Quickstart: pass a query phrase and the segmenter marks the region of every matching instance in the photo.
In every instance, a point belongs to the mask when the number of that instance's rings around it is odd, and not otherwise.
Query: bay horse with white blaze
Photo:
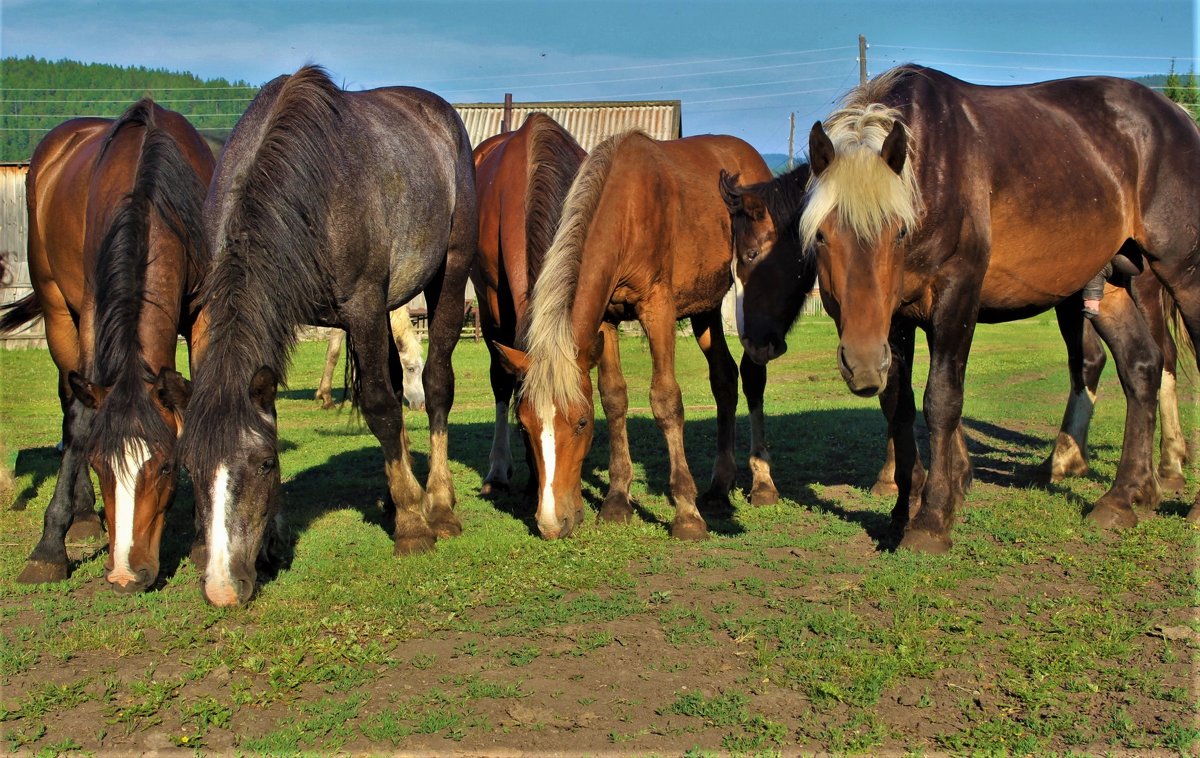
[[[109,547],[105,578],[117,591],[133,592],[149,588],[157,578],[165,512],[173,498],[177,481],[173,458],[189,388],[175,368],[176,335],[184,335],[193,351],[198,347],[197,295],[206,262],[201,226],[201,204],[214,167],[209,147],[184,117],[143,98],[116,120],[83,117],[65,122],[46,135],[33,153],[27,178],[28,258],[34,293],[4,309],[0,332],[10,331],[39,315],[44,317],[49,350],[58,369],[64,448],[57,484],[45,515],[43,532],[18,580],[27,583],[57,581],[68,576],[67,533],[100,535],[87,461],[98,471]]]
[[[759,185],[738,185],[737,178],[722,173],[721,190],[730,212],[734,238],[735,286],[738,299],[738,327],[747,354],[764,363],[787,352],[786,333],[795,322],[816,278],[816,257],[806,253],[799,239],[799,221],[805,206],[806,189],[811,173],[807,163]],[[1087,439],[1100,377],[1107,360],[1102,341],[1083,316],[1081,297],[1072,297],[1056,305],[1059,327],[1067,348],[1071,390],[1053,451],[1043,465],[1043,473],[1050,483],[1089,472]],[[1155,275],[1149,273],[1131,278],[1135,300],[1165,358],[1158,403],[1161,420],[1158,475],[1164,489],[1179,490],[1186,484],[1182,469],[1188,455],[1180,419],[1176,386],[1176,345],[1166,320],[1175,305]],[[894,441],[889,438],[884,463],[872,488],[873,495],[897,495]],[[1117,301],[1102,301],[1102,311]],[[1120,285],[1130,286],[1122,277]]]
[[[842,108],[810,132],[811,178],[800,228],[802,245],[815,251],[823,300],[839,328],[838,365],[851,391],[864,396],[880,395],[896,450],[897,503],[892,519],[903,531],[902,547],[941,553],[951,547],[949,531],[972,475],[961,425],[963,380],[975,323],[1017,319],[1051,308],[1073,296],[1117,251],[1148,265],[1174,299],[1193,343],[1200,332],[1200,209],[1200,131],[1181,108],[1141,85],[1122,79],[1085,77],[1010,87],[978,87],[925,67],[901,66],[850,92]],[[1152,466],[1151,440],[1163,358],[1127,289],[1111,289],[1102,314],[1092,322],[1113,353],[1127,398],[1126,434],[1115,484],[1095,504],[1088,516],[1104,527],[1136,524],[1135,503],[1154,507],[1162,494]],[[927,478],[916,457],[911,362],[916,327],[926,330],[931,366],[923,407],[930,433],[931,460]]]
[[[383,450],[389,494],[395,507],[394,551],[398,555],[433,549],[436,539],[461,533],[448,461],[447,420],[455,387],[450,355],[459,337],[468,270],[475,253],[477,225],[470,143],[460,118],[448,103],[428,91],[401,86],[349,93],[336,87],[322,68],[308,66],[265,85],[236,125],[223,154],[205,204],[205,227],[214,262],[203,293],[203,310],[212,325],[207,348],[197,366],[188,424],[181,442],[181,457],[190,472],[207,548],[200,555],[203,595],[216,606],[245,603],[255,591],[258,556],[271,560],[278,531],[280,481],[274,399],[300,324],[338,326],[348,333],[355,399]],[[413,475],[396,391],[402,386],[400,366],[386,313],[424,291],[431,314],[428,358],[423,377],[431,436],[430,472],[425,490]]]
[[[549,540],[569,534],[582,520],[581,468],[592,438],[594,417],[590,371],[608,348],[603,325],[637,319],[647,335],[652,359],[651,408],[667,442],[670,461],[670,489],[676,512],[670,534],[679,539],[703,539],[708,528],[697,507],[697,491],[684,454],[682,397],[674,372],[675,326],[678,319],[690,317],[694,334],[708,361],[710,384],[717,403],[718,451],[708,496],[727,505],[736,474],[733,451],[738,371],[723,338],[720,304],[730,285],[731,236],[728,216],[716,187],[721,169],[737,172],[759,182],[770,176],[759,154],[738,138],[709,135],[659,143],[635,131],[603,141],[584,162],[567,197],[558,231],[533,290],[524,351],[499,346],[511,370],[524,376],[518,408],[519,417],[531,441],[538,470],[538,529]],[[603,521],[628,521],[632,515],[626,473],[614,472],[611,489],[598,514]]]

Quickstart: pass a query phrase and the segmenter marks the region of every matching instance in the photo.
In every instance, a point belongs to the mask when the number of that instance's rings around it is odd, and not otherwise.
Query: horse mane
[[[923,210],[914,167],[918,154],[909,126],[901,120],[901,112],[880,102],[904,76],[913,73],[913,69],[902,66],[887,71],[846,94],[841,107],[824,120],[824,128],[835,149],[835,160],[819,175],[814,175],[809,182],[806,207],[800,221],[800,236],[805,248],[813,246],[819,225],[835,211],[841,223],[863,239],[876,240],[889,222],[899,220],[913,230]],[[894,172],[878,157],[883,143],[895,123],[900,123],[908,136],[908,157],[900,174]]]
[[[525,124],[530,129],[528,155],[527,189],[525,210],[526,226],[526,269],[528,282],[535,282],[543,266],[546,253],[552,242],[561,217],[564,201],[583,160],[580,156],[582,149],[570,134],[547,115],[536,111],[526,118]]]
[[[259,136],[236,128],[222,160],[236,162],[235,174],[225,192],[230,206],[213,240],[213,262],[201,298],[212,327],[206,352],[196,371],[196,391],[191,401],[184,436],[190,462],[202,469],[224,459],[232,451],[224,446],[236,444],[239,429],[248,428],[270,440],[273,434],[269,422],[253,408],[246,390],[259,367],[270,367],[281,383],[285,381],[288,357],[297,340],[296,325],[312,322],[319,311],[333,305],[333,279],[326,256],[330,191],[338,178],[342,139],[339,128],[345,117],[344,95],[320,66],[307,66],[262,88],[241,120],[251,122],[253,112],[266,110]]]
[[[525,348],[529,358],[529,368],[520,390],[538,409],[582,402],[576,346],[570,315],[574,300],[585,242],[615,157],[625,139],[642,131],[632,130],[608,138],[599,144],[584,161],[572,183],[563,206],[562,217],[553,241],[546,253],[543,269],[533,285],[529,308],[530,315],[518,340]]]
[[[110,390],[91,427],[91,442],[99,455],[118,461],[118,467],[126,465],[125,446],[131,440],[141,440],[152,449],[169,449],[174,436],[151,402],[143,384],[155,379],[143,356],[138,324],[144,308],[154,307],[145,290],[150,251],[149,239],[152,211],[156,213],[182,245],[188,267],[198,267],[203,245],[201,222],[205,187],[171,135],[156,123],[157,106],[150,98],[139,100],[114,122],[103,140],[95,165],[100,165],[117,135],[131,128],[141,127],[144,131],[133,187],[116,211],[97,251],[93,285],[95,296],[95,343],[90,366],[83,367],[95,383]]]

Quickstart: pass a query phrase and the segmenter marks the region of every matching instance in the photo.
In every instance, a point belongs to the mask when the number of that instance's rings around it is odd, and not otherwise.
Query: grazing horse
[[[718,408],[718,451],[708,496],[726,502],[736,474],[733,450],[738,371],[725,343],[720,312],[721,300],[730,287],[731,224],[716,187],[721,168],[740,173],[757,182],[770,177],[762,158],[749,145],[733,137],[707,135],[660,143],[636,131],[604,140],[584,162],[567,197],[560,224],[532,293],[525,351],[499,347],[511,369],[524,376],[517,413],[531,440],[539,477],[538,526],[544,538],[568,535],[582,519],[581,467],[592,438],[594,414],[590,373],[608,347],[602,324],[638,319],[647,336],[653,364],[650,399],[654,416],[667,441],[670,460],[670,488],[676,511],[670,534],[679,539],[703,539],[708,528],[696,505],[697,490],[684,455],[682,397],[674,372],[675,326],[678,319],[690,317],[695,337],[708,361],[710,383]],[[605,521],[628,521],[632,512],[626,492],[606,499],[598,515]]]
[[[424,410],[425,399],[422,377],[424,365],[420,342],[412,323],[408,309],[406,305],[390,311],[389,318],[392,337],[398,349],[400,362],[403,372],[403,400],[410,409],[417,411]],[[328,410],[334,406],[332,391],[332,378],[345,338],[345,332],[341,330],[331,330],[323,372],[314,398],[322,402],[322,409]]]
[[[1200,175],[1200,131],[1181,108],[1141,85],[1122,79],[1087,77],[1011,87],[979,87],[927,68],[904,65],[850,92],[842,107],[810,132],[811,177],[800,225],[801,245],[815,250],[823,300],[839,328],[838,366],[850,390],[861,396],[880,395],[895,446],[898,495],[892,521],[903,530],[902,547],[941,553],[951,548],[950,528],[972,476],[960,418],[966,363],[976,322],[1008,321],[1049,309],[1071,297],[1118,252],[1149,266],[1175,300],[1193,343],[1200,332],[1200,201],[1194,178]],[[1162,494],[1151,464],[1151,439],[1163,358],[1128,290],[1115,289],[1092,324],[1113,353],[1127,398],[1126,434],[1115,484],[1095,504],[1088,516],[1104,527],[1136,524],[1133,503],[1155,506]],[[911,364],[916,327],[927,332],[931,364],[923,408],[930,433],[931,460],[927,478],[916,456]]]
[[[787,351],[785,334],[795,321],[816,278],[815,257],[805,254],[799,239],[799,221],[804,208],[805,192],[811,173],[807,163],[762,184],[743,186],[725,172],[721,177],[721,190],[730,211],[734,237],[735,289],[738,300],[739,330],[747,355],[765,363]],[[1083,317],[1079,299],[1066,299],[1056,307],[1061,333],[1067,346],[1071,389],[1054,450],[1043,466],[1050,482],[1088,473],[1087,432],[1091,421],[1099,379],[1107,358],[1098,334]],[[1165,316],[1175,307],[1156,276],[1149,274],[1133,277],[1132,283],[1138,304],[1165,359],[1159,398],[1161,420],[1159,477],[1164,489],[1179,490],[1185,485],[1182,467],[1187,458],[1176,393],[1176,347]],[[896,495],[894,443],[889,439],[885,462],[871,491],[877,495]],[[744,307],[748,296],[752,306]]]
[[[546,252],[553,238],[570,185],[587,154],[569,133],[545,113],[531,113],[517,130],[490,137],[474,150],[480,223],[478,253],[470,274],[479,302],[481,327],[490,352],[490,378],[495,404],[495,425],[488,470],[480,491],[485,497],[508,489],[513,469],[508,422],[509,407],[516,387],[516,377],[505,368],[497,345],[517,345],[517,335],[525,329],[529,292],[540,271]],[[619,381],[622,394],[624,385],[618,364],[604,358],[617,355],[616,331],[600,363],[602,395],[610,398],[613,381]],[[614,460],[622,448],[628,458],[624,429],[610,423]],[[535,486],[534,464],[530,453],[530,481]]]
[[[117,119],[84,118],[67,121],[50,132],[35,149],[27,179],[28,257],[34,293],[4,309],[0,332],[10,331],[40,314],[44,317],[50,353],[60,373],[59,396],[63,411],[64,452],[54,493],[45,515],[43,534],[17,581],[32,583],[65,579],[69,571],[64,536],[83,527],[100,534],[88,461],[99,474],[109,546],[105,578],[118,591],[133,592],[149,587],[157,579],[164,514],[175,493],[174,452],[189,388],[175,369],[176,335],[182,333],[194,350],[197,335],[196,297],[206,262],[201,229],[202,201],[213,170],[213,157],[201,137],[183,117],[144,98]]]
[[[395,507],[394,551],[400,555],[433,549],[436,539],[461,533],[448,463],[447,420],[455,387],[450,355],[459,337],[468,270],[475,253],[477,224],[470,142],[460,118],[448,103],[428,91],[399,86],[352,93],[337,88],[321,67],[307,66],[264,85],[231,133],[205,204],[205,229],[213,264],[203,292],[203,311],[211,323],[206,351],[197,365],[187,427],[181,440],[181,458],[191,475],[207,548],[199,553],[204,597],[217,606],[245,603],[255,591],[257,557],[272,560],[278,536],[280,479],[274,399],[300,324],[322,324],[347,330],[354,397],[383,450],[389,495]],[[423,291],[431,312],[428,358],[423,376],[431,438],[430,473],[425,490],[413,475],[396,391],[402,381],[398,356],[388,328],[387,313]]]

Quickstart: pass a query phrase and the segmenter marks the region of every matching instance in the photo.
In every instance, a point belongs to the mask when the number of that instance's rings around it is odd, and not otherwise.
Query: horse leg
[[[598,513],[598,521],[617,523],[627,523],[632,519],[633,511],[629,497],[632,478],[632,464],[629,448],[627,428],[627,416],[628,404],[627,385],[621,370],[618,337],[618,331],[614,325],[604,322],[600,328],[604,335],[604,345],[598,364],[598,386],[609,435],[609,489]]]
[[[1097,334],[1084,317],[1080,298],[1074,296],[1056,306],[1056,318],[1067,350],[1070,392],[1053,451],[1042,465],[1042,470],[1047,482],[1056,483],[1068,477],[1085,475],[1089,472],[1087,435],[1093,414],[1099,380],[1106,362],[1105,352]]]
[[[670,469],[669,487],[676,512],[670,531],[674,538],[686,540],[698,540],[707,538],[707,526],[696,505],[697,488],[686,462],[683,433],[684,415],[681,390],[675,376],[675,321],[671,293],[655,290],[638,305],[638,316],[648,338],[652,361],[652,375],[650,397],[651,407],[657,423],[667,443]]]
[[[455,501],[454,485],[449,466],[448,443],[448,417],[454,398],[454,373],[451,361],[452,353],[460,337],[464,316],[465,290],[470,267],[475,259],[478,229],[473,182],[462,177],[459,185],[449,243],[444,264],[424,291],[430,311],[428,356],[423,375],[430,434],[429,474],[426,486],[430,504],[430,524],[439,537],[449,537],[461,534],[462,526],[454,511]]]
[[[370,429],[379,442],[383,451],[389,494],[395,508],[394,553],[400,555],[427,551],[433,549],[436,537],[426,519],[427,501],[420,485],[412,472],[405,443],[401,405],[396,397],[389,367],[394,348],[382,299],[359,298],[343,307],[347,332],[350,338],[350,359],[354,360],[359,384],[359,405]]]
[[[692,316],[691,322],[694,336],[706,358],[709,370],[710,388],[717,406],[717,454],[715,459],[709,488],[702,498],[707,507],[715,511],[728,512],[731,508],[729,493],[734,486],[737,472],[734,454],[736,409],[738,396],[738,373],[737,366],[729,351],[724,335],[721,314],[719,309]]]
[[[484,497],[490,497],[509,490],[513,471],[513,463],[508,420],[510,404],[516,387],[516,378],[504,368],[494,343],[510,344],[513,337],[508,335],[508,342],[500,327],[494,323],[486,308],[481,308],[481,327],[489,354],[489,377],[495,404],[495,412],[493,438],[489,458],[489,469],[484,479],[480,493]]]
[[[1101,314],[1093,320],[1095,327],[1112,352],[1127,402],[1124,442],[1114,484],[1095,504],[1087,517],[1103,527],[1131,527],[1137,523],[1137,517],[1132,508],[1134,504],[1155,508],[1161,499],[1161,491],[1153,466],[1153,439],[1158,391],[1162,373],[1162,355],[1152,339],[1144,319],[1127,290],[1109,288]]]
[[[322,409],[331,409],[334,405],[332,394],[332,376],[340,354],[345,334],[340,330],[331,330],[329,336],[325,362],[320,381],[315,394],[315,399],[321,402]]]
[[[1133,286],[1138,305],[1145,317],[1154,341],[1159,346],[1163,356],[1163,371],[1159,389],[1160,443],[1160,457],[1158,472],[1161,487],[1165,491],[1177,492],[1187,486],[1182,467],[1188,460],[1187,448],[1180,417],[1176,382],[1178,352],[1167,323],[1169,304],[1161,283],[1155,276],[1147,275],[1135,278]]]
[[[956,512],[964,500],[966,487],[972,478],[961,421],[965,372],[975,325],[979,283],[969,276],[958,279],[959,285],[944,289],[935,305],[929,336],[930,368],[924,398],[924,413],[930,437],[930,462],[928,475],[921,490],[919,510],[911,514],[899,547],[931,553],[946,553],[952,546],[950,534]],[[896,508],[904,507],[908,494],[899,479],[905,465],[900,448],[902,436],[893,434],[897,447],[897,469],[900,492]]]
[[[892,360],[886,387],[880,398],[880,406],[887,422],[887,452],[884,464],[872,489],[873,494],[885,495],[894,492],[896,501],[891,514],[893,529],[898,535],[921,508],[921,494],[926,478],[914,432],[916,409],[912,386],[912,364],[915,347],[915,324],[895,317],[888,337]]]
[[[739,368],[743,390],[748,405],[751,431],[749,462],[752,478],[750,501],[752,505],[768,505],[778,502],[780,495],[772,479],[770,454],[765,436],[764,411],[764,398],[767,379],[767,367],[752,360],[744,353]]]

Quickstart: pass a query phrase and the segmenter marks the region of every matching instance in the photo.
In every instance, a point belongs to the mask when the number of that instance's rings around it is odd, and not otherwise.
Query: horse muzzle
[[[876,397],[886,388],[891,361],[890,347],[885,342],[880,350],[856,351],[847,350],[845,344],[839,345],[838,352],[838,366],[844,380],[852,393],[860,397]]]

